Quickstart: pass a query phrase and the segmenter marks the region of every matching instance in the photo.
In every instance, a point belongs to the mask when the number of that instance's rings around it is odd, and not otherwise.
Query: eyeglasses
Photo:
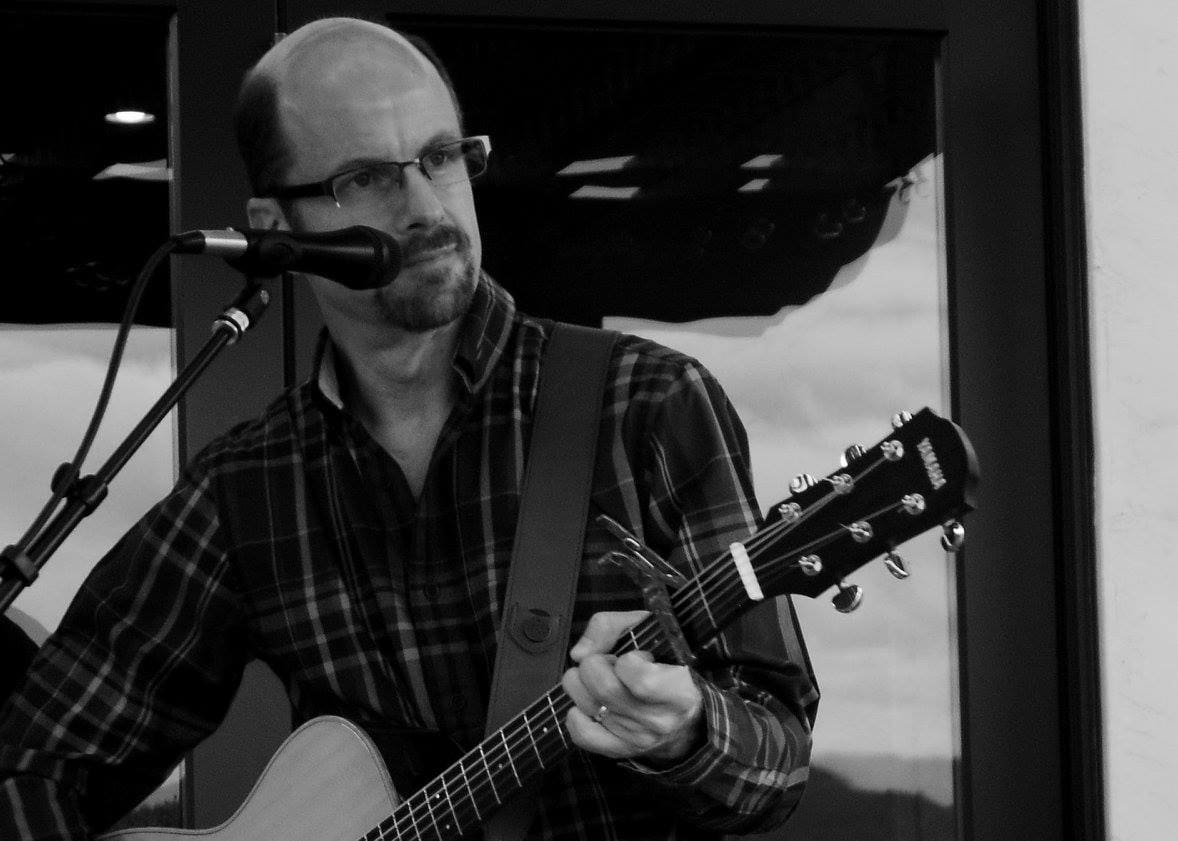
[[[319,182],[274,187],[267,192],[265,197],[285,199],[325,196],[331,197],[340,208],[361,210],[371,206],[383,205],[396,196],[403,187],[405,168],[415,165],[433,184],[441,186],[459,183],[475,178],[485,172],[491,147],[489,136],[483,135],[464,138],[430,147],[412,160],[374,163],[339,173]]]

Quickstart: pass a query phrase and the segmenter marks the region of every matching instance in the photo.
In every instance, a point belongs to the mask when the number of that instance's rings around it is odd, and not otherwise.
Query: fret
[[[555,726],[558,734],[559,734],[562,742],[567,749],[568,743],[563,733],[557,714],[553,705],[551,691],[545,697]]]
[[[466,768],[464,762],[460,761],[458,766],[470,797],[471,803],[476,815],[477,821],[481,824],[483,820],[481,813],[479,809],[476,797],[467,775]]]
[[[395,811],[394,813],[381,822],[376,829],[377,836],[381,841],[385,841],[392,836],[385,833],[391,833],[400,839],[400,834],[396,829],[398,823],[397,814]]]
[[[633,650],[641,650],[643,647],[635,632],[635,627],[631,627],[627,632],[628,633]]]
[[[516,768],[511,751],[506,739],[505,731],[502,728],[499,732],[504,748],[508,762],[515,777],[517,786],[523,788],[523,783]]]
[[[437,820],[433,810],[433,806],[429,794],[428,787],[422,790],[421,795],[426,805],[429,817],[430,826],[434,828],[434,833],[440,835],[437,828]]]
[[[701,575],[695,578],[693,582],[699,595],[699,601],[703,606],[713,630],[718,630],[720,626],[712,612],[711,606],[703,589],[703,585],[702,580],[705,576]],[[710,639],[711,634],[707,635]]]
[[[446,783],[445,775],[441,775],[440,780],[444,795],[452,817],[454,821],[455,830],[461,835],[463,831],[461,823],[458,819],[456,811]],[[447,825],[446,829],[450,829]]]
[[[421,833],[417,825],[415,811],[411,800],[406,802],[406,803],[411,825],[414,833],[418,841],[422,841]]]
[[[502,803],[497,791],[494,780],[494,774],[490,768],[484,750],[482,743],[478,747],[479,752],[491,789],[491,791],[497,803]]]
[[[527,729],[528,736],[541,768],[546,768],[544,761],[537,744],[528,718],[525,711],[524,716],[522,716],[525,728]]]

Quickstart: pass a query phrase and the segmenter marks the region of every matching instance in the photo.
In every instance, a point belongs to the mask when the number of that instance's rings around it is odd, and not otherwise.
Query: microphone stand
[[[4,613],[21,591],[38,577],[40,569],[79,523],[96,509],[106,497],[110,483],[130,458],[223,348],[236,342],[261,317],[270,299],[268,291],[260,284],[250,281],[238,296],[215,320],[212,327],[213,335],[103,465],[95,474],[79,478],[68,470],[59,469],[53,478],[52,489],[56,492],[65,484],[65,505],[26,547],[11,545],[0,552],[0,616]]]

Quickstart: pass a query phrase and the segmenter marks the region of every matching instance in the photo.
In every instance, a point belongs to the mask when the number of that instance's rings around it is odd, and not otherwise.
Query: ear
[[[266,230],[291,230],[290,225],[277,199],[252,197],[247,202],[247,215],[251,228]]]

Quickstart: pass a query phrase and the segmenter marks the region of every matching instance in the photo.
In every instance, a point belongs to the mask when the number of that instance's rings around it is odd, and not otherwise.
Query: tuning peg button
[[[840,459],[841,466],[845,468],[851,466],[849,465],[865,455],[866,449],[862,446],[858,444],[854,444],[845,449]]]
[[[858,585],[848,585],[841,581],[838,586],[838,592],[832,599],[833,606],[841,613],[849,613],[854,611],[860,606],[863,596],[863,589]]]
[[[911,413],[906,411],[902,411],[892,415],[891,422],[894,429],[898,429],[907,423],[911,421],[913,417]]]
[[[943,534],[941,539],[941,543],[946,552],[956,552],[960,550],[964,544],[965,540],[965,527],[958,521],[951,521],[943,525]]]
[[[910,574],[907,570],[903,558],[894,552],[890,551],[885,555],[884,561],[885,566],[891,575],[900,580],[908,578]]]
[[[815,477],[809,474],[804,473],[798,475],[791,481],[789,486],[791,493],[799,493],[817,484]]]

